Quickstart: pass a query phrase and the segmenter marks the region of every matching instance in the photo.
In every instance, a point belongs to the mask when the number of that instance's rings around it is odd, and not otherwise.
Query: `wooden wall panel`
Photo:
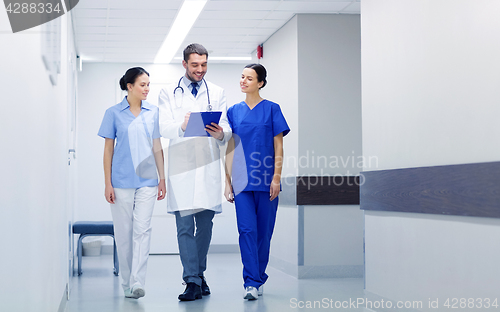
[[[500,218],[500,162],[481,163],[441,166],[387,170],[362,172],[360,192],[360,205],[362,210],[390,211],[452,215],[487,217]]]
[[[297,197],[297,205],[359,205],[359,177],[355,176],[316,177],[304,176],[301,177],[297,177],[297,187],[296,191]]]

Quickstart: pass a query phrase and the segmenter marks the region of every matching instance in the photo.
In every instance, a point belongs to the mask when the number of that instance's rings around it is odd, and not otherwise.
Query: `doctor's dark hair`
[[[149,77],[149,73],[144,69],[140,67],[134,67],[129,69],[128,69],[125,74],[126,75],[123,75],[119,82],[121,90],[127,91],[128,90],[127,85],[128,83],[133,84],[134,84],[137,78],[138,77],[143,74],[147,74]]]
[[[208,60],[208,52],[205,47],[200,44],[196,43],[191,43],[193,44],[189,44],[184,50],[183,53],[184,61],[187,62],[189,58],[192,53],[195,53],[201,56],[204,55],[206,55]]]
[[[248,64],[250,65],[246,65],[245,68],[249,68],[254,70],[256,73],[258,82],[262,82],[263,80],[263,85],[259,89],[263,88],[267,83],[266,76],[267,78],[267,72],[264,66],[260,64]]]

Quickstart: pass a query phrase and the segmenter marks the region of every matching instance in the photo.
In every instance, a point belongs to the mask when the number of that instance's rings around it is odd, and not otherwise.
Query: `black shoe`
[[[180,294],[177,298],[181,301],[192,301],[196,299],[202,299],[201,288],[201,287],[192,282],[188,282],[184,293]]]
[[[204,296],[210,295],[211,294],[210,289],[204,277],[201,277],[202,281],[201,288],[201,294]]]

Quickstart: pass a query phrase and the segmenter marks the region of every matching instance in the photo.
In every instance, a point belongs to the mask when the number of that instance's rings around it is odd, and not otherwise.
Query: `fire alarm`
[[[263,46],[261,43],[257,48],[257,58],[259,59],[263,58]]]

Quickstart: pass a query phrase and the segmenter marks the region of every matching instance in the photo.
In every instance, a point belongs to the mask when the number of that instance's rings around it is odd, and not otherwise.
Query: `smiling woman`
[[[233,131],[233,137],[228,143],[226,163],[226,177],[225,196],[228,201],[235,204],[241,257],[243,263],[244,299],[255,300],[262,294],[264,284],[268,277],[266,270],[269,258],[270,244],[275,222],[278,204],[278,196],[281,189],[280,183],[283,159],[283,137],[287,135],[290,130],[278,104],[262,98],[258,91],[265,86],[267,73],[265,67],[259,64],[249,64],[243,70],[240,81],[241,91],[246,94],[246,98],[243,102],[236,104],[228,109],[228,120]]]
[[[128,101],[134,103],[129,107],[132,114],[137,117],[141,111],[141,106],[136,100],[146,100],[147,96],[149,92],[149,74],[141,68],[138,67],[129,69],[126,73],[120,80],[120,86],[123,91],[128,91]]]
[[[145,295],[144,289],[151,234],[151,219],[156,197],[159,201],[164,198],[166,190],[163,163],[163,154],[160,140],[158,108],[145,101],[149,92],[149,74],[143,68],[135,67],[129,69],[120,80],[120,86],[122,90],[127,90],[128,94],[122,102],[108,109],[105,114],[98,135],[105,138],[104,160],[105,190],[105,198],[110,203],[123,289],[127,298],[139,298]],[[161,179],[158,183],[158,174]]]

